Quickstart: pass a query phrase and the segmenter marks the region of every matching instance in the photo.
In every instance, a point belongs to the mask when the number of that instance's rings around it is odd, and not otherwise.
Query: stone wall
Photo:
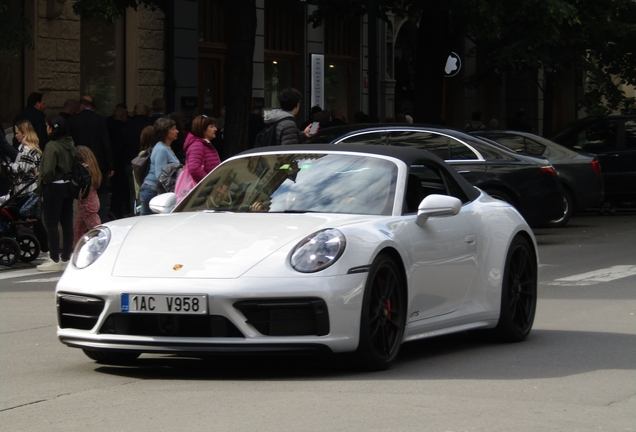
[[[138,46],[137,79],[138,93],[139,101],[143,102],[150,106],[155,98],[164,98],[164,76],[165,66],[164,43],[164,13],[160,11],[152,11],[141,6],[138,10],[138,27],[137,40]]]
[[[46,19],[46,0],[37,0],[37,8],[36,43],[36,82],[39,91],[45,94],[47,105],[47,113],[58,112],[66,99],[78,99],[80,90],[80,18],[72,11],[72,2],[66,2],[62,13],[59,17],[52,19]]]

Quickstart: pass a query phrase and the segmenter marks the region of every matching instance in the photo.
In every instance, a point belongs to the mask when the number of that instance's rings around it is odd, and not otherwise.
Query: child
[[[102,175],[97,162],[93,153],[88,147],[80,145],[76,149],[79,162],[83,164],[88,170],[91,176],[91,187],[87,198],[78,200],[78,212],[74,227],[74,246],[84,234],[88,230],[102,223],[101,222],[98,212],[100,205],[96,190],[100,187],[102,180]]]

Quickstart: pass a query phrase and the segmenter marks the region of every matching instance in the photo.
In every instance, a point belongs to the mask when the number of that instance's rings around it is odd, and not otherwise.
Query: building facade
[[[165,97],[170,111],[181,111],[187,119],[201,113],[223,118],[224,104],[230,90],[226,88],[228,44],[228,27],[238,25],[227,12],[227,0],[173,0],[164,11],[153,11],[142,6],[136,11],[128,8],[124,17],[112,24],[100,19],[79,17],[72,11],[73,0],[7,0],[12,14],[26,17],[33,26],[29,29],[36,46],[23,49],[17,57],[4,58],[0,67],[0,114],[3,126],[9,127],[13,118],[24,106],[28,94],[36,90],[45,94],[48,113],[59,111],[67,99],[78,99],[83,94],[92,94],[101,114],[109,116],[117,103],[124,103],[131,109],[138,101],[151,105],[154,98]],[[377,41],[370,45],[368,17],[325,23],[315,29],[307,20],[317,6],[298,1],[256,0],[257,25],[253,58],[252,105],[269,110],[278,107],[276,95],[283,88],[296,87],[304,96],[299,123],[308,116],[313,102],[319,101],[323,109],[340,108],[348,122],[352,122],[356,112],[369,113],[370,107],[377,107],[377,120],[394,118],[398,113],[410,113],[416,101],[412,100],[416,80],[414,62],[417,24],[407,18],[390,17],[391,26],[381,21],[375,22]],[[470,120],[472,111],[482,111],[484,124],[495,118],[501,127],[522,107],[537,133],[542,133],[543,115],[542,75],[535,73],[512,75],[471,88],[465,82],[480,66],[470,41],[466,40],[457,55],[463,64],[458,74],[444,80],[444,101],[440,116],[447,126],[461,128]],[[582,82],[573,76],[563,80],[554,103],[553,125],[558,127],[578,118],[576,103],[582,93]],[[377,77],[370,79],[369,52],[377,52]]]

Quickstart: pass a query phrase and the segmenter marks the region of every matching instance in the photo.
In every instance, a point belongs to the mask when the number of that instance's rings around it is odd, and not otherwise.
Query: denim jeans
[[[149,203],[151,199],[158,195],[158,193],[155,186],[151,186],[145,183],[140,187],[140,194],[139,192],[141,204],[141,215],[150,215],[154,213],[150,210]]]

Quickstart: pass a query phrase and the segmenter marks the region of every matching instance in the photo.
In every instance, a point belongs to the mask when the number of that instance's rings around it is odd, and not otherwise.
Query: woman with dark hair
[[[140,188],[141,211],[140,215],[148,215],[152,214],[149,205],[150,200],[155,197],[158,193],[156,188],[158,179],[162,172],[163,166],[169,163],[180,163],[170,146],[175,139],[179,136],[175,121],[168,117],[160,117],[155,121],[154,130],[157,142],[153,148],[150,157],[150,168]]]
[[[46,228],[50,252],[49,257],[45,262],[36,268],[40,271],[63,271],[71,257],[73,242],[73,197],[70,190],[70,180],[72,176],[74,163],[77,157],[73,140],[68,134],[66,121],[61,115],[55,114],[46,118],[46,128],[49,139],[41,158],[40,171],[38,182],[38,193],[42,198],[42,212]],[[59,247],[60,241],[59,237],[58,224],[62,224],[63,242],[61,257]]]
[[[186,153],[186,166],[195,183],[199,182],[220,163],[220,159],[218,153],[211,143],[216,136],[217,129],[215,123],[215,118],[201,115],[194,118],[192,122],[191,132],[186,138],[184,146]]]

